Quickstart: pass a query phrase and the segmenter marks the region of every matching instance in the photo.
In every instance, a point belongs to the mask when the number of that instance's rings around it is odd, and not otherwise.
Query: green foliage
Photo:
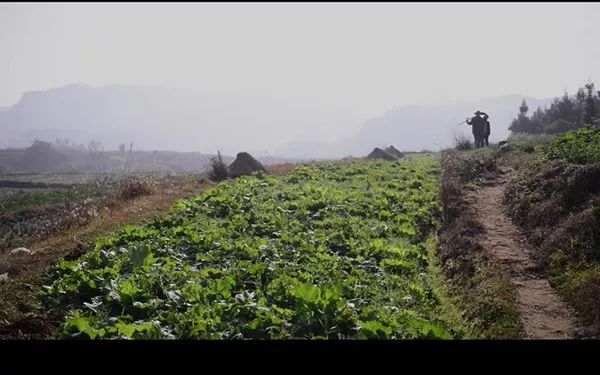
[[[588,126],[577,131],[569,131],[564,135],[553,140],[544,148],[543,152],[548,159],[561,159],[571,163],[580,164],[596,163],[600,161],[600,129],[593,128]]]
[[[600,323],[600,274],[598,266],[600,259],[600,152],[600,130],[587,126],[579,130],[567,132],[536,148],[535,158],[524,171],[512,178],[505,192],[508,213],[512,220],[522,228],[531,240],[539,249],[539,267],[548,271],[552,284],[566,301],[576,310],[583,322],[594,324]],[[585,99],[585,92],[579,94],[581,100]]]
[[[179,201],[168,215],[161,216],[142,226],[128,226],[118,233],[99,239],[94,250],[75,262],[63,261],[53,269],[53,282],[48,287],[48,302],[67,306],[71,313],[59,330],[66,337],[105,338],[206,338],[210,339],[267,338],[275,339],[290,338],[451,338],[453,331],[439,312],[439,302],[429,282],[426,240],[439,226],[440,209],[437,198],[440,163],[429,156],[395,163],[376,161],[353,163],[323,163],[299,167],[284,177],[262,176],[243,177],[219,185],[192,199]]]
[[[86,185],[69,189],[9,189],[5,192],[0,191],[0,214],[8,214],[26,208],[30,208],[39,207],[52,204],[63,204],[66,202],[74,203],[88,198],[101,197],[115,188],[111,185],[107,184],[102,185]]]
[[[531,153],[535,151],[536,149],[552,140],[554,137],[553,135],[545,134],[537,134],[517,133],[513,133],[507,140],[509,147],[513,150],[519,150],[524,152]]]
[[[529,109],[525,101],[522,102],[517,116],[512,122],[509,128],[513,133],[520,133],[539,134],[543,133],[550,134],[561,133],[570,130],[575,130],[584,126],[584,124],[590,124],[596,126],[600,124],[600,92],[596,92],[593,83],[589,82],[584,87],[580,87],[575,96],[570,96],[565,92],[563,96],[555,98],[549,108],[537,108],[530,117],[526,115]]]

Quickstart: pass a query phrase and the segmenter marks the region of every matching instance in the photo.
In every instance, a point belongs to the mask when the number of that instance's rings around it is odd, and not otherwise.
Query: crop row
[[[179,201],[169,213],[139,226],[127,226],[117,233],[98,239],[94,250],[76,261],[61,261],[52,272],[53,282],[46,287],[47,303],[54,307],[65,307],[70,311],[60,329],[60,337],[111,338],[205,338],[220,339],[243,338],[451,338],[453,331],[439,313],[439,303],[429,281],[426,241],[437,229],[440,215],[437,192],[440,169],[439,162],[431,157],[393,162],[369,161],[350,163],[323,163],[298,167],[283,178],[261,174],[223,183],[192,199]]]

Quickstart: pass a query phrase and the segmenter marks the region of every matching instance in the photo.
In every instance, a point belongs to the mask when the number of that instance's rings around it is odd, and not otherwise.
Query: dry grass
[[[467,136],[461,133],[455,135],[454,140],[455,145],[455,149],[461,151],[470,150],[474,148],[473,142],[471,141],[470,137]]]
[[[284,175],[286,174],[293,169],[299,165],[296,163],[285,163],[283,164],[279,164],[267,166],[265,166],[265,168],[269,174],[276,175]]]
[[[151,177],[143,176],[129,176],[119,181],[119,194],[122,199],[132,199],[143,195],[147,195],[151,194],[155,191],[156,185]]]

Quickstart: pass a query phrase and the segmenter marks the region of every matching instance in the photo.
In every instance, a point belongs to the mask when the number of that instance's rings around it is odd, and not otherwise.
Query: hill
[[[96,87],[85,84],[74,84],[43,91],[26,92],[17,104],[0,112],[0,131],[4,135],[0,141],[0,147],[28,147],[34,139],[49,141],[68,138],[69,144],[86,145],[92,139],[101,142],[106,150],[116,150],[121,143],[128,144],[133,141],[138,150],[170,150],[214,153],[218,150],[234,155],[241,150],[271,150],[275,146],[291,141],[296,135],[316,132],[325,120],[330,122],[333,127],[353,121],[353,115],[345,113],[333,113],[323,110],[290,105],[273,98],[254,98],[231,94],[179,88],[115,85],[108,85]]]
[[[510,133],[508,128],[512,120],[518,112],[521,101],[525,98],[532,109],[550,104],[552,99],[539,99],[517,95],[505,95],[477,101],[468,101],[451,104],[431,106],[400,106],[389,111],[380,116],[367,120],[356,134],[352,136],[346,136],[342,135],[340,141],[335,143],[319,142],[292,142],[277,152],[291,157],[316,158],[331,158],[350,156],[364,156],[375,147],[386,147],[392,144],[402,151],[439,150],[453,145],[455,132],[461,132],[471,135],[471,130],[469,126],[457,124],[469,117],[478,109],[489,114],[492,130],[490,141],[494,142],[508,138]]]

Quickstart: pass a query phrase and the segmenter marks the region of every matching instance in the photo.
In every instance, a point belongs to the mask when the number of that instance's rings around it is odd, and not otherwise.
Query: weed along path
[[[490,181],[487,185],[472,194],[471,200],[474,204],[477,218],[482,224],[486,231],[481,240],[481,244],[486,252],[501,263],[509,272],[510,281],[516,289],[520,315],[525,331],[525,339],[564,339],[573,338],[575,334],[576,322],[572,314],[566,306],[559,298],[550,285],[547,279],[535,273],[533,260],[530,253],[532,249],[527,243],[525,238],[518,229],[503,212],[503,191],[509,172],[501,178]]]

